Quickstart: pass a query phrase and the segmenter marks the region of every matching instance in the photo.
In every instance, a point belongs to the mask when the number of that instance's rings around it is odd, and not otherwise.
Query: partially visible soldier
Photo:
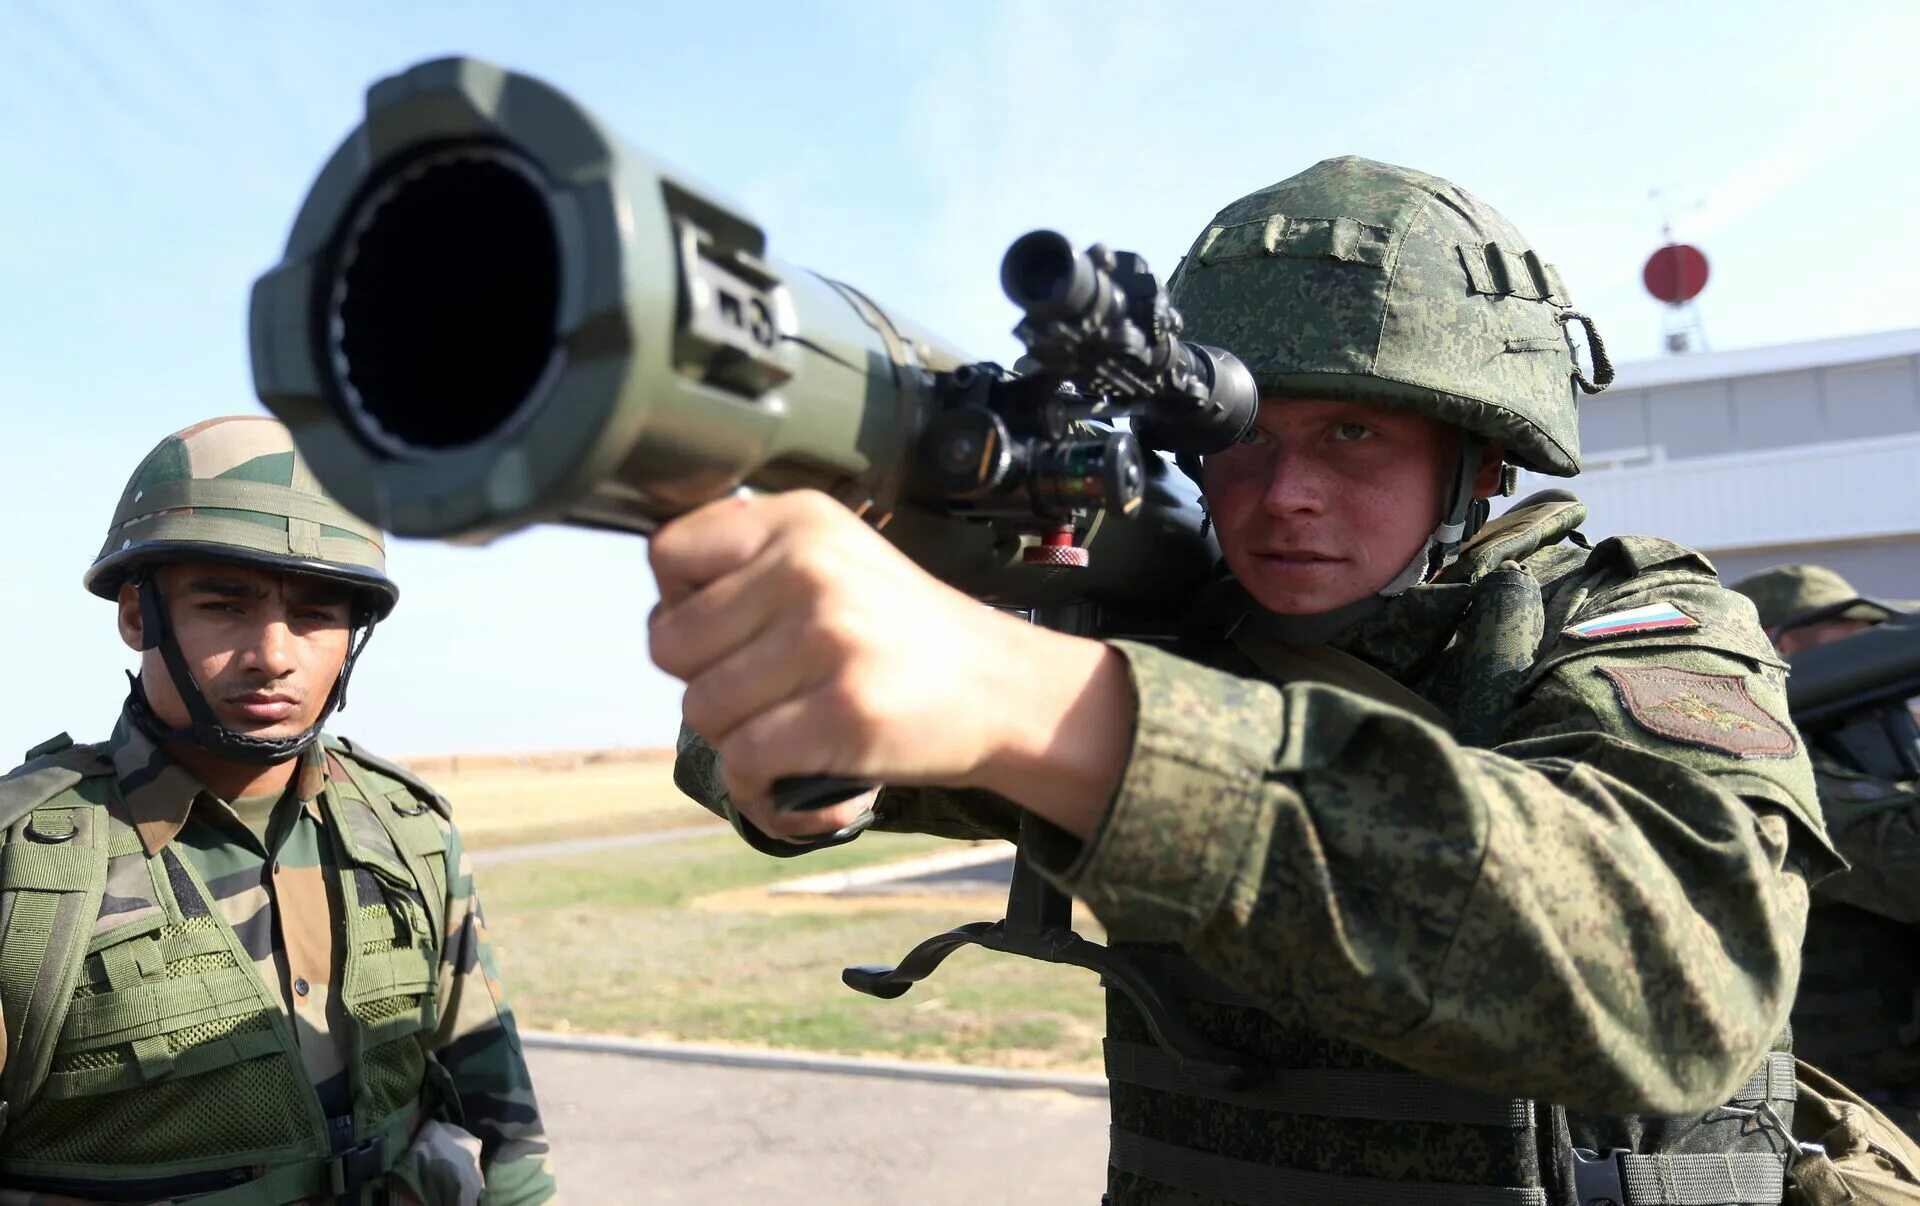
[[[1833,868],[1805,755],[1786,720],[1782,665],[1751,614],[1698,553],[1652,536],[1589,542],[1578,530],[1586,510],[1564,491],[1542,495],[1468,537],[1509,463],[1564,477],[1579,472],[1575,366],[1561,279],[1505,217],[1447,180],[1358,158],[1333,159],[1227,206],[1202,233],[1170,287],[1191,336],[1240,355],[1262,392],[1257,431],[1197,468],[1231,576],[1177,648],[1087,640],[1020,624],[937,584],[838,504],[802,493],[718,502],[666,525],[649,545],[663,603],[650,624],[655,662],[688,682],[678,783],[764,851],[791,853],[872,813],[874,828],[1010,838],[1026,813],[1057,828],[1032,854],[1055,885],[1089,905],[1150,993],[1107,992],[1112,1125],[1108,1190],[1114,1206],[1268,1203],[1699,1206],[1781,1202],[1794,1086],[1785,1035],[1810,879]],[[887,784],[879,798],[796,815],[771,806],[775,780],[819,773]],[[1254,1077],[1196,1076],[1208,1063],[1168,1055],[1142,999],[1253,1067]]]
[[[1802,979],[1792,1018],[1798,1052],[1878,1106],[1916,1138],[1920,1138],[1920,784],[1887,780],[1865,772],[1838,745],[1811,738],[1808,743],[1829,834],[1852,870],[1825,880],[1815,888],[1802,964]],[[1732,587],[1754,601],[1763,625],[1783,655],[1848,638],[1890,619],[1895,606],[1866,599],[1838,574],[1816,565],[1784,565],[1750,576]]]
[[[54,737],[0,782],[0,1018],[0,1203],[193,1201],[198,1204],[542,1202],[555,1193],[540,1118],[458,833],[443,799],[405,769],[322,732],[374,627],[397,602],[379,536],[322,493],[281,425],[266,418],[223,418],[165,438],[131,475],[85,587],[118,605],[118,631],[141,661],[111,738],[94,746]]]

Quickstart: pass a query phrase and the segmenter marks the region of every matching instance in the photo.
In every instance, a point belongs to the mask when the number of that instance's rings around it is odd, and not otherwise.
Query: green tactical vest
[[[1816,892],[1809,914],[1800,986],[1791,1015],[1800,1055],[1875,1104],[1920,1107],[1920,947],[1913,927],[1873,912],[1823,898]],[[1820,798],[1865,803],[1907,793],[1898,786],[1862,776],[1827,773],[1817,767]]]
[[[1577,1114],[1551,1103],[1497,1098],[1411,1071],[1364,1047],[1276,1016],[1214,978],[1175,948],[1114,942],[1114,950],[1139,970],[1203,1040],[1246,1056],[1267,1078],[1244,1089],[1200,1085],[1154,1042],[1145,1020],[1123,992],[1108,989],[1106,1057],[1112,1117],[1108,1202],[1113,1206],[1295,1203],[1340,1206],[1768,1206],[1783,1202],[1790,1137],[1762,1111],[1791,1121],[1796,1093],[1790,1037],[1785,1033],[1727,1105],[1694,1119],[1615,1118]],[[1557,495],[1488,525],[1447,576],[1474,582],[1484,630],[1520,636],[1470,669],[1483,697],[1525,677],[1542,624],[1541,586],[1517,563],[1536,550],[1558,542],[1585,514],[1570,495]],[[1242,641],[1240,649],[1275,678],[1324,677],[1340,667],[1311,664],[1337,653],[1263,650]],[[1334,681],[1402,707],[1406,688],[1392,681],[1368,690],[1378,672],[1349,657],[1353,672]]]
[[[144,1201],[193,1194],[200,1204],[263,1206],[314,1199],[358,1201],[379,1186],[423,1119],[458,1119],[450,1078],[430,1054],[447,878],[445,833],[430,813],[445,802],[398,768],[329,738],[331,784],[322,797],[347,937],[339,961],[341,1002],[350,1019],[351,1115],[327,1118],[308,1079],[290,1021],[192,864],[168,847],[149,857],[118,803],[112,763],[92,746],[57,746],[0,782],[0,992],[8,1041],[0,1088],[0,1187],[106,1201]]]

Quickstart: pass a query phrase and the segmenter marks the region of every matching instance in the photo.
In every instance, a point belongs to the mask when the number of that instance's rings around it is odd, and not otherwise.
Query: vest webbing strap
[[[457,870],[445,866],[445,851],[437,858],[422,849],[411,827],[402,825],[392,816],[385,794],[372,791],[355,764],[356,758],[372,758],[351,749],[346,757],[338,757],[329,750],[328,763],[344,773],[386,833],[421,888],[437,943],[444,943],[447,938],[445,930],[448,881]],[[389,763],[390,775],[413,789],[417,782],[401,772],[401,768]]]
[[[4,936],[0,936],[0,1006],[12,1044],[0,1085],[8,1113],[15,1114],[30,1105],[45,1081],[82,966],[84,953],[104,893],[107,869],[106,810],[90,804],[44,810],[58,821],[48,827],[52,842],[34,836],[42,811],[36,810],[19,833],[0,850],[0,887],[9,899]]]
[[[0,1002],[9,1034],[25,1039],[29,1032],[24,1021],[35,998],[46,953],[52,939],[60,898],[54,894],[34,892],[16,896],[8,912],[4,943],[0,943]],[[20,1101],[32,1056],[22,1040],[21,1049],[13,1053],[0,1080],[7,1102]]]
[[[1761,1152],[1730,1154],[1687,1154],[1619,1155],[1625,1201],[1621,1206],[1776,1206],[1784,1200],[1786,1163],[1782,1156]]]
[[[77,1028],[90,1036],[84,1043],[75,1043],[76,1049],[94,1047],[164,1035],[183,1028],[229,1018],[257,999],[260,976],[252,965],[207,970],[197,976],[137,983],[121,990],[82,999],[71,1006],[71,1017]]]
[[[1269,1081],[1245,1090],[1212,1088],[1182,1073],[1171,1057],[1157,1047],[1108,1039],[1105,1044],[1107,1077],[1112,1081],[1165,1092],[1204,1097],[1233,1105],[1268,1111],[1350,1119],[1432,1122],[1519,1129],[1531,1125],[1532,1107],[1528,1101],[1499,1099],[1417,1073],[1339,1069],[1277,1070]]]
[[[1237,648],[1260,668],[1280,682],[1314,682],[1339,687],[1408,712],[1450,733],[1453,728],[1452,720],[1435,705],[1377,668],[1350,654],[1325,645],[1307,645],[1284,642],[1259,629],[1257,620],[1251,618],[1235,627],[1231,637]]]
[[[0,1132],[5,1130],[8,1097],[4,1081],[11,1029],[6,1014],[6,1001],[11,998],[6,996],[4,986],[5,969],[0,967]],[[13,902],[9,899],[0,898],[0,935],[4,935],[8,929]],[[0,938],[0,961],[4,961],[4,940]]]
[[[1761,1102],[1791,1103],[1797,1100],[1798,1088],[1795,1077],[1795,1055],[1790,1051],[1770,1051],[1744,1084],[1729,1098],[1729,1104],[1747,1108],[1757,1107]]]
[[[1114,1127],[1110,1129],[1110,1160],[1115,1169],[1206,1198],[1252,1206],[1280,1202],[1324,1203],[1351,1206],[1547,1206],[1548,1197],[1543,1189],[1437,1183],[1429,1181],[1398,1181],[1345,1176],[1264,1165],[1175,1146]]]

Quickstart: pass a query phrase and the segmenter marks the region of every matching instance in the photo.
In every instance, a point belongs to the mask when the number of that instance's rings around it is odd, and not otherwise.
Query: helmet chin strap
[[[289,737],[265,738],[237,732],[220,724],[192,673],[174,633],[155,575],[144,570],[131,580],[138,592],[142,623],[142,651],[158,648],[176,691],[189,710],[189,724],[168,729],[152,709],[140,678],[129,673],[128,715],[143,733],[158,743],[181,742],[192,744],[231,762],[252,765],[273,765],[297,756],[317,739],[331,713],[345,707],[348,681],[359,656],[371,636],[375,623],[369,610],[355,615],[356,636],[350,637],[349,653],[318,717],[308,729]]]
[[[1485,521],[1490,509],[1486,500],[1474,498],[1474,484],[1486,439],[1467,431],[1463,436],[1454,471],[1443,501],[1443,518],[1403,570],[1376,593],[1382,598],[1394,598],[1435,575],[1454,559],[1461,544],[1473,535]]]

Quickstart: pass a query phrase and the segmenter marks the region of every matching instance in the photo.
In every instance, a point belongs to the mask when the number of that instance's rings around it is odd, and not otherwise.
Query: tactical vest
[[[1293,1203],[1340,1206],[1756,1206],[1783,1202],[1795,1089],[1790,1039],[1785,1033],[1727,1105],[1694,1119],[1639,1119],[1573,1115],[1551,1103],[1496,1098],[1411,1071],[1368,1049],[1275,1015],[1212,977],[1176,948],[1113,944],[1204,1041],[1245,1056],[1266,1078],[1244,1089],[1200,1085],[1154,1042],[1146,1021],[1122,991],[1108,990],[1106,1069],[1111,1086],[1109,1201],[1113,1206],[1197,1206],[1202,1203]],[[1474,582],[1473,621],[1487,649],[1469,694],[1516,696],[1532,664],[1543,625],[1541,587],[1517,562],[1565,535],[1585,514],[1570,494],[1540,495],[1484,529],[1448,576]],[[1326,648],[1266,646],[1244,630],[1234,637],[1242,652],[1278,681],[1306,677],[1338,684],[1445,723],[1444,714],[1362,662]],[[1493,728],[1483,717],[1461,741],[1488,740]]]
[[[1814,895],[1802,958],[1802,976],[1792,1015],[1800,1055],[1875,1104],[1920,1108],[1920,947],[1913,927],[1869,911]],[[1820,797],[1864,802],[1906,792],[1871,778],[1819,774]]]
[[[445,803],[398,768],[329,740],[332,783],[322,797],[345,933],[338,993],[350,1023],[351,1114],[328,1118],[307,1075],[289,1017],[192,864],[169,846],[149,857],[120,803],[112,763],[94,747],[71,746],[35,759],[0,784],[0,915],[0,988],[7,1034],[0,1187],[106,1201],[145,1201],[199,1193],[195,1203],[269,1205],[316,1199],[356,1201],[378,1186],[423,1119],[458,1117],[450,1079],[430,1053],[446,895],[445,832],[430,813]]]
[[[1736,1206],[1782,1202],[1788,1142],[1781,1129],[1755,1119],[1768,1104],[1782,1121],[1793,1118],[1794,1066],[1786,1035],[1724,1108],[1690,1120],[1573,1119],[1549,1103],[1501,1099],[1410,1071],[1368,1049],[1281,1019],[1206,974],[1175,950],[1116,944],[1153,981],[1203,1039],[1245,1054],[1269,1074],[1245,1090],[1204,1087],[1185,1075],[1154,1042],[1141,1015],[1120,991],[1108,991],[1106,1069],[1111,1086],[1109,1201],[1115,1206],[1203,1203],[1310,1203],[1328,1206],[1591,1206]],[[1597,1146],[1577,1149],[1574,1134]]]

